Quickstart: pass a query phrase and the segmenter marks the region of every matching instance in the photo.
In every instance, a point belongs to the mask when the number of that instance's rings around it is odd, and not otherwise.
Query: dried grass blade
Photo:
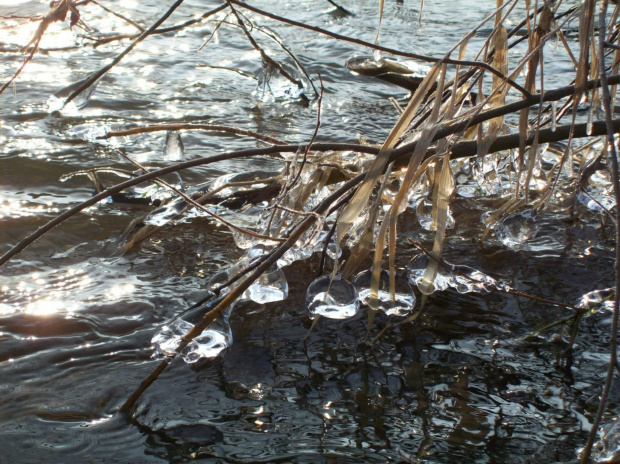
[[[497,69],[504,75],[508,75],[508,61],[507,30],[503,25],[499,25],[496,29],[493,40],[495,51],[493,61],[493,67]],[[479,137],[478,152],[478,157],[482,157],[487,154],[490,147],[492,145],[503,126],[503,117],[498,117],[490,120],[488,124],[488,128],[483,137]],[[505,83],[504,79],[494,75],[492,81],[492,95],[489,100],[489,109],[497,108],[505,104],[505,98],[508,88]]]
[[[377,181],[382,174],[385,168],[393,150],[398,141],[413,119],[418,108],[425,98],[434,83],[440,68],[439,64],[435,64],[417,90],[403,113],[388,136],[379,153],[370,167],[361,185],[343,212],[338,222],[337,241],[339,244],[352,223],[357,217],[368,201]]]
[[[343,278],[348,279],[352,276],[366,258],[373,244],[376,225],[379,208],[383,203],[381,198],[393,167],[393,162],[388,167],[382,183],[377,194],[377,197],[370,209],[368,219],[366,222],[364,231],[361,235],[359,240],[351,250],[351,254],[341,272]]]
[[[384,6],[384,0],[380,0],[379,9],[379,17],[377,31],[374,43],[378,45],[380,34],[382,21]]]
[[[441,75],[435,96],[434,105],[430,116],[420,136],[399,190],[390,209],[383,222],[375,251],[372,272],[369,304],[372,308],[377,306],[378,290],[380,282],[381,267],[385,234],[389,225],[389,260],[390,290],[391,298],[394,299],[395,289],[395,263],[397,219],[399,214],[404,211],[406,204],[405,200],[412,185],[414,178],[419,171],[419,166],[439,127],[440,111],[442,103],[441,99],[445,82],[447,65],[444,63],[441,67]]]
[[[524,87],[531,93],[535,93],[535,85],[537,73],[542,56],[542,50],[538,49],[541,43],[542,37],[549,33],[551,26],[552,14],[547,5],[545,5],[540,15],[538,25],[530,35],[528,55],[532,53],[528,63],[528,68]],[[525,147],[530,128],[528,119],[529,115],[529,109],[524,109],[520,111],[519,120],[519,158],[520,162],[518,179],[520,179],[526,151]],[[538,138],[536,133],[534,145],[529,151],[530,155],[525,183],[525,190],[526,202],[528,196],[529,186],[536,159],[534,155],[537,151]],[[520,183],[517,183],[515,196],[519,196]],[[543,77],[541,64],[541,83]],[[536,126],[537,133],[540,126]]]
[[[437,190],[436,204],[433,205],[433,209],[437,211],[436,215],[437,219],[437,226],[434,244],[431,254],[434,259],[429,260],[429,263],[426,269],[422,280],[418,285],[419,290],[424,294],[427,295],[433,292],[433,283],[437,273],[444,242],[447,225],[449,201],[451,188],[451,181],[450,158],[449,151],[446,151],[443,158],[440,180]]]
[[[580,50],[575,83],[575,95],[573,103],[573,115],[575,113],[576,108],[580,101],[584,91],[585,84],[587,80],[590,67],[590,40],[593,28],[595,0],[584,0],[581,13],[579,19],[579,44]]]

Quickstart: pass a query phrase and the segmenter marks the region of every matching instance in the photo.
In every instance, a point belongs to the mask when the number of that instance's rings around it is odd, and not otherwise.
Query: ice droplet
[[[288,295],[288,283],[283,271],[275,265],[273,265],[254,282],[245,292],[245,296],[256,303],[263,304],[271,302],[281,301],[286,299]]]
[[[428,231],[436,231],[436,224],[433,223],[433,217],[432,212],[433,206],[431,200],[424,198],[418,202],[417,207],[417,213],[416,215],[421,227]],[[448,207],[448,214],[446,228],[451,229],[455,227],[455,222],[451,212],[450,207]]]
[[[165,206],[158,208],[147,215],[143,222],[147,225],[162,226],[179,217],[182,211],[188,206],[184,199],[180,198],[181,199],[174,200]]]
[[[182,357],[186,363],[192,363],[196,362],[201,358],[212,358],[217,356],[232,344],[232,333],[228,322],[222,323],[220,329],[214,329],[208,328],[197,337],[189,343],[182,353]]]
[[[610,288],[602,289],[592,291],[587,293],[582,296],[578,302],[577,306],[581,308],[590,308],[590,309],[604,301],[611,301],[615,292],[615,286]]]
[[[219,316],[198,336],[187,345],[181,353],[186,363],[194,363],[203,357],[208,358],[215,357],[226,348],[232,344],[232,334],[228,319],[233,308],[232,304],[224,313]],[[172,322],[163,326],[160,330],[151,340],[155,350],[153,356],[158,357],[162,356],[167,357],[174,356],[181,340],[207,312],[213,309],[222,299],[218,298],[200,307],[189,310],[176,317]]]
[[[266,103],[281,100],[295,100],[301,97],[304,92],[304,88],[299,86],[283,76],[269,63],[263,62],[263,68],[258,78],[258,84],[256,89],[252,94],[258,102]],[[296,73],[293,73],[293,77],[296,78]]]
[[[472,292],[483,293],[487,293],[497,289],[504,290],[508,290],[509,286],[493,278],[474,268],[464,265],[450,265],[453,274],[449,277],[449,285],[455,289],[458,293],[468,293]]]
[[[267,238],[259,237],[240,231],[240,230],[229,227],[230,230],[236,245],[239,249],[250,249],[260,245],[272,246],[278,243],[277,241]]]
[[[418,286],[423,280],[425,272],[429,262],[429,257],[423,253],[412,259],[407,268],[409,273],[408,279],[410,283]],[[447,289],[450,285],[450,283],[447,276],[438,271],[433,282],[433,291],[442,291]]]
[[[433,283],[434,291],[440,291],[452,288],[460,293],[468,293],[472,292],[481,293],[488,293],[495,290],[510,290],[510,286],[503,282],[499,281],[484,273],[474,268],[464,265],[453,265],[444,261],[444,264],[449,267],[450,271],[446,271],[438,272]],[[409,276],[409,282],[417,284],[422,281],[429,259],[425,254],[420,254],[412,260],[408,266]]]
[[[318,235],[311,230],[307,232],[296,242],[295,246],[289,249],[277,262],[278,267],[282,268],[287,266],[296,261],[304,260],[310,257],[316,250],[321,249],[323,242],[320,241],[324,234]]]
[[[70,112],[75,112],[85,107],[89,102],[99,83],[99,79],[80,93],[70,102],[65,107],[65,100],[76,90],[90,78],[88,75],[87,77],[76,82],[60,90],[48,99],[47,103],[49,112],[59,111],[65,108]]]
[[[410,285],[403,277],[396,275],[396,280],[394,300],[390,298],[390,273],[386,270],[382,270],[380,276],[380,281],[378,295],[378,309],[384,312],[388,315],[400,316],[404,316],[410,313],[415,306],[416,298]],[[368,270],[360,273],[354,279],[353,284],[356,288],[359,294],[359,299],[362,304],[367,305],[370,297],[370,290],[372,270]]]
[[[611,195],[607,195],[600,189],[596,190],[588,187],[586,190],[589,194],[589,195],[582,191],[577,192],[577,197],[578,201],[591,211],[599,213],[613,209],[615,205],[615,199]]]
[[[166,137],[163,156],[164,160],[169,161],[178,161],[184,158],[184,146],[179,132],[173,131],[168,131]]]
[[[151,342],[155,349],[154,356],[173,356],[180,343],[182,337],[192,329],[194,325],[181,319],[176,319],[161,328],[159,332],[152,338]]]
[[[619,462],[620,458],[620,421],[618,417],[614,417],[606,424],[600,428],[599,441],[593,446],[592,459],[594,463],[610,463]]]
[[[313,320],[316,316],[322,316],[333,319],[346,319],[356,315],[360,308],[357,290],[351,283],[345,280],[339,275],[334,276],[333,280],[329,274],[318,278],[310,284],[307,290],[306,302],[310,312],[310,316]]]
[[[514,213],[506,217],[493,226],[493,229],[502,243],[509,248],[517,248],[536,236],[539,227],[535,220],[537,215],[530,209],[520,213]]]

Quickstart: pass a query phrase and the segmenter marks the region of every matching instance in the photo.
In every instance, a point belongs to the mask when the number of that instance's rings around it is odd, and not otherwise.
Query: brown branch
[[[146,126],[142,126],[129,129],[114,131],[108,131],[102,136],[97,137],[97,139],[103,139],[115,137],[120,137],[145,133],[163,131],[199,130],[221,132],[250,137],[269,143],[276,145],[286,145],[289,143],[279,139],[251,131],[235,127],[211,124],[199,124],[181,123],[179,124],[165,124]]]
[[[41,19],[41,21],[31,40],[23,49],[24,50],[28,49],[32,45],[33,45],[29,55],[18,69],[13,75],[0,89],[0,94],[2,94],[15,80],[23,70],[27,64],[32,60],[37,51],[44,34],[51,23],[58,21],[64,21],[69,10],[70,6],[70,0],[63,0],[52,7]]]
[[[274,146],[262,148],[250,149],[226,153],[206,158],[199,158],[156,170],[109,188],[72,208],[46,224],[25,238],[3,255],[0,259],[0,266],[22,251],[39,238],[62,222],[86,208],[112,195],[131,187],[159,176],[189,168],[221,161],[254,156],[263,156],[283,152],[294,153],[300,150],[305,150],[307,144],[296,145]],[[379,147],[375,147],[357,144],[337,143],[314,143],[313,148],[318,151],[324,151],[328,150],[341,151],[349,150],[375,155],[379,153]],[[571,130],[571,125],[557,126],[555,131],[549,129],[541,131],[538,135],[539,143],[553,142],[567,139]],[[498,137],[490,148],[488,153],[494,153],[502,150],[519,147],[519,134],[511,134],[502,137]],[[477,141],[456,143],[451,149],[451,159],[473,156],[477,153]],[[604,135],[607,130],[605,122],[597,122],[592,125],[591,132],[587,132],[586,123],[574,126],[574,138]],[[407,157],[415,150],[416,142],[398,147],[393,151],[390,161],[398,160],[406,164]],[[613,131],[620,132],[620,118],[612,121]],[[366,173],[362,173],[350,181],[361,182]],[[434,140],[445,137],[448,135],[439,130]],[[436,155],[435,151],[431,149],[426,153],[425,158]],[[532,145],[532,136],[526,140],[526,145]]]

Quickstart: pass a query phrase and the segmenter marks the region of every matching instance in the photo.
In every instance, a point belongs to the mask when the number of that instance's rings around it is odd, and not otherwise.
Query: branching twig
[[[26,58],[22,64],[9,80],[0,89],[0,95],[4,92],[19,75],[25,67],[33,58],[37,51],[44,34],[51,23],[58,21],[64,21],[70,8],[70,0],[63,0],[58,3],[50,7],[50,9],[43,17],[29,44],[24,47],[24,50],[33,45],[29,55]]]
[[[167,10],[165,14],[152,25],[149,29],[145,31],[122,52],[118,55],[107,65],[97,71],[92,73],[87,79],[85,79],[83,84],[81,85],[68,96],[64,102],[65,105],[72,101],[76,97],[85,90],[92,85],[123,59],[128,54],[142,41],[151,34],[182,4],[184,0],[176,0],[174,4]]]
[[[382,51],[394,55],[406,57],[432,63],[444,62],[449,64],[474,67],[484,69],[504,80],[510,85],[526,96],[531,95],[528,91],[518,84],[488,64],[483,62],[475,61],[458,60],[447,58],[437,58],[429,56],[412,53],[404,52],[346,36],[328,31],[318,27],[309,25],[267,12],[237,0],[226,0],[230,3],[233,3],[241,7],[255,12],[259,14],[273,19],[282,22],[319,33],[343,41],[352,43],[376,50]]]
[[[269,56],[258,44],[247,29],[245,24],[237,11],[233,6],[230,1],[227,0],[228,3],[237,20],[238,24],[248,39],[254,49],[260,54],[263,61],[276,70],[279,74],[290,82],[296,85],[299,89],[303,89],[303,83],[289,74],[281,65]]]
[[[226,220],[197,202],[181,191],[172,185],[157,176],[153,180],[178,195],[191,205],[199,209],[223,224],[234,230],[238,231],[239,233],[257,238],[274,242],[282,242],[285,240],[278,238],[260,234],[248,230],[238,226]],[[119,150],[116,150],[117,154],[146,173],[148,169]]]
[[[180,345],[175,349],[178,355],[192,340],[203,332],[213,320],[221,314],[255,281],[272,265],[290,249],[312,225],[316,219],[326,212],[332,204],[353,188],[356,184],[353,179],[344,184],[337,190],[326,198],[313,209],[314,214],[305,217],[291,232],[286,241],[273,250],[265,260],[247,277],[230,291],[212,310],[205,314],[202,320],[198,323],[180,340]],[[170,363],[170,359],[164,359],[128,398],[118,411],[122,413],[130,413],[135,403],[144,392],[159,376]]]

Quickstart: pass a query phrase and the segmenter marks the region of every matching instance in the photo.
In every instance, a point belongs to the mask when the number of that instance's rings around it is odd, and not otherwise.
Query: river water
[[[525,335],[571,313],[567,310],[506,294],[459,293],[452,289],[434,294],[417,323],[393,326],[373,344],[364,343],[367,320],[363,314],[344,321],[321,320],[311,332],[304,292],[317,273],[317,257],[285,267],[290,297],[278,304],[239,303],[230,320],[235,341],[223,356],[189,365],[176,359],[138,401],[131,424],[115,411],[155,366],[150,340],[161,326],[204,295],[205,281],[240,257],[230,232],[203,217],[170,226],[122,256],[113,253],[122,230],[149,207],[103,202],[80,213],[44,236],[1,269],[0,295],[0,462],[235,462],[455,462],[540,463],[572,461],[585,442],[606,370],[610,313],[604,308],[584,317],[572,351],[556,329],[525,341]],[[204,22],[176,32],[149,37],[104,77],[86,108],[49,113],[48,97],[114,58],[127,43],[114,42],[93,48],[81,29],[53,24],[41,44],[42,51],[0,98],[0,250],[3,254],[32,231],[71,206],[90,197],[93,187],[84,175],[58,180],[73,171],[109,166],[134,170],[116,156],[117,148],[152,168],[176,161],[163,151],[165,132],[102,143],[93,140],[105,131],[145,124],[181,122],[234,125],[293,142],[309,141],[316,123],[316,104],[257,100],[255,80],[233,72],[197,66],[225,66],[258,76],[262,63],[238,29],[224,25],[201,51],[217,23]],[[463,197],[453,204],[456,227],[448,233],[447,261],[474,266],[524,292],[574,305],[586,292],[613,286],[613,226],[607,217],[578,205],[578,220],[569,221],[567,210],[560,208],[538,223],[539,233],[523,247],[506,247],[495,234],[480,241],[480,204]],[[355,142],[359,133],[373,143],[383,140],[398,117],[387,97],[406,98],[407,91],[349,73],[343,66],[348,57],[369,51],[248,13],[253,20],[276,31],[314,78],[320,71],[325,88],[320,140]],[[494,8],[495,1],[426,2],[421,23],[418,1],[386,1],[381,44],[439,57]],[[293,2],[253,2],[256,6],[356,38],[374,41],[378,12],[378,1],[341,1],[354,16],[341,15],[327,1],[305,0]],[[17,50],[28,42],[37,24],[18,19],[0,19],[1,75],[3,83],[24,58]],[[182,133],[186,159],[257,146],[254,140],[194,131]],[[230,173],[278,167],[273,160],[254,159],[223,162],[182,173],[187,186]],[[118,11],[147,27],[163,14],[170,1],[119,2]],[[421,228],[412,211],[403,215],[399,264],[403,269],[417,252],[404,241],[408,236],[430,245],[433,235]],[[82,9],[82,17],[93,31],[135,33],[135,29],[93,4]],[[570,83],[570,60],[559,50],[548,60],[549,87]],[[186,1],[165,24],[178,24],[217,6],[218,2]],[[45,13],[46,2],[0,2],[0,16]],[[607,421],[618,416],[620,388],[615,381]],[[488,27],[471,40],[479,45],[488,37]],[[100,175],[106,186],[120,179],[109,173]],[[498,205],[495,198],[482,201],[483,209]],[[281,50],[262,39],[280,59]]]

